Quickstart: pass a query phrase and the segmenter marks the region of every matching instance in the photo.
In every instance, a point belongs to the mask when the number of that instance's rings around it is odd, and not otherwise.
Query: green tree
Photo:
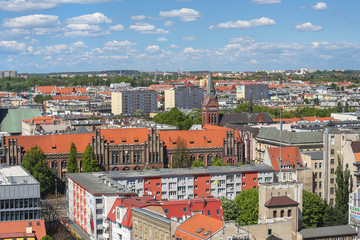
[[[174,168],[178,168],[189,167],[192,165],[191,161],[189,157],[189,151],[187,147],[186,140],[182,138],[179,136],[176,141],[177,146],[176,147],[174,151],[173,159],[172,163],[172,167]]]
[[[235,198],[235,202],[237,206],[237,213],[236,223],[240,226],[249,225],[258,223],[259,201],[259,193],[258,189],[248,189],[241,191]]]
[[[137,109],[134,114],[135,117],[138,118],[145,119],[146,117],[146,116],[145,112],[140,109]]]
[[[202,112],[201,108],[194,108],[196,109],[192,109],[192,110],[188,115],[187,117],[194,123],[192,124],[202,124]]]
[[[349,107],[348,102],[345,103],[344,112],[349,112]]]
[[[53,240],[53,238],[51,236],[47,235],[43,237],[42,240]]]
[[[41,95],[37,95],[35,96],[34,97],[34,102],[41,104],[44,102],[44,97]]]
[[[343,103],[339,102],[337,104],[337,112],[341,113],[342,111],[342,104]]]
[[[43,151],[37,146],[35,146],[28,150],[25,155],[23,160],[22,161],[22,165],[40,184],[40,193],[42,197],[44,197],[48,194],[51,193],[54,187],[54,176],[55,178],[53,171],[48,166],[45,160],[46,157]]]
[[[349,188],[350,176],[350,172],[348,164],[347,163],[344,170],[343,166],[343,162],[340,159],[340,157],[338,157],[338,165],[335,173],[336,173],[335,197],[335,209],[338,214],[337,215],[338,223],[339,225],[343,225],[347,224],[348,220],[348,210],[349,194],[350,190]]]
[[[162,124],[167,124],[177,126],[179,129],[184,130],[189,129],[193,124],[192,120],[190,119],[183,113],[178,109],[177,108],[173,108],[168,112],[160,113],[156,115],[153,119],[153,121]]]
[[[78,173],[79,171],[79,169],[77,165],[77,161],[76,157],[77,153],[77,149],[74,143],[71,143],[71,147],[70,150],[68,163],[67,170],[68,173]]]
[[[100,171],[100,169],[98,161],[97,161],[94,152],[93,154],[93,150],[90,144],[86,147],[86,148],[82,155],[82,172],[96,172]]]
[[[197,167],[204,167],[205,166],[204,163],[201,158],[199,158],[193,162],[191,166],[192,168]]]
[[[323,222],[324,226],[334,226],[338,225],[338,219],[337,212],[333,206],[328,204],[325,201],[324,205],[325,205],[324,217]]]
[[[235,201],[227,198],[225,197],[220,197],[221,202],[223,211],[224,219],[224,221],[235,220],[236,220],[237,216],[237,205]]]
[[[47,95],[44,97],[44,101],[53,100],[53,97],[51,95]]]
[[[305,228],[310,228],[321,227],[323,226],[323,222],[325,211],[325,207],[326,207],[323,201],[320,197],[315,194],[305,190],[303,190],[303,211],[302,226]]]
[[[229,164],[224,162],[223,159],[215,157],[214,156],[213,163],[212,162],[211,166],[228,166]]]

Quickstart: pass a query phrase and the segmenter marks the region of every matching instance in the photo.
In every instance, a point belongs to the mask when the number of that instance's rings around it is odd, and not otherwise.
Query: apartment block
[[[181,109],[186,109],[201,108],[204,94],[204,90],[202,88],[194,86],[182,86],[180,87],[174,88],[167,90],[165,90],[165,109],[170,109],[175,107]]]
[[[152,112],[155,112],[157,109],[157,92],[152,90],[134,89],[130,90],[127,90],[119,92],[111,92],[111,112],[116,115],[122,114],[129,115],[134,115],[135,112],[140,109],[146,114],[148,115]]]
[[[16,77],[18,76],[17,71],[0,71],[0,78],[9,77]]]
[[[237,100],[244,100],[249,101],[250,99],[253,100],[257,101],[259,100],[268,99],[269,97],[269,89],[267,84],[245,84],[243,85],[239,85],[237,86],[236,97]]]

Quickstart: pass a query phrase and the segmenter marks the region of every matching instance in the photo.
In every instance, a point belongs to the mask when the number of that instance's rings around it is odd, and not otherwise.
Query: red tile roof
[[[55,96],[54,95],[53,100],[82,100],[89,99],[89,96]]]
[[[296,123],[300,121],[313,122],[321,122],[330,121],[334,121],[336,120],[332,117],[319,117],[313,116],[315,117],[310,117],[292,118],[286,118],[279,120],[281,119],[273,119],[273,121],[279,122],[281,121],[285,123]]]
[[[129,207],[123,218],[122,222],[120,223],[123,225],[130,228],[132,227],[132,213],[131,211],[132,207]]]
[[[5,237],[4,238],[18,237],[22,237],[20,235],[24,237],[31,237],[35,233],[36,238],[38,239],[42,239],[46,234],[44,220],[27,220],[25,221],[18,221],[0,222],[0,238],[3,238],[4,235]],[[30,222],[31,224],[33,233],[30,233],[29,236],[26,234],[26,228],[30,226]]]
[[[41,117],[42,116],[37,116],[30,119],[23,120],[23,122],[25,122],[33,124],[52,124],[56,121],[60,121],[60,119],[57,119],[53,117],[49,116]]]
[[[265,203],[265,206],[270,207],[274,207],[289,206],[298,205],[299,203],[290,198],[286,196],[276,196],[278,197],[273,197]]]
[[[178,226],[174,234],[177,238],[181,237],[184,240],[189,240],[206,239],[210,239],[212,235],[222,229],[224,225],[222,221],[214,218],[197,213],[193,216]]]
[[[290,168],[282,168],[282,170],[286,170],[297,169],[299,163],[301,167],[303,167],[303,163],[301,158],[300,153],[297,147],[282,147],[281,150],[281,165],[284,166],[290,166]],[[267,148],[272,166],[275,171],[279,171],[280,169],[279,165],[280,153],[280,147],[276,147],[272,148]]]
[[[42,94],[51,94],[56,91],[56,86],[37,86],[36,88],[36,92],[40,92]]]

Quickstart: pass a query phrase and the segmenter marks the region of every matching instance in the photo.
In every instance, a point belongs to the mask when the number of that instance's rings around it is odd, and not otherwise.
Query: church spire
[[[212,79],[211,74],[209,71],[209,76],[207,81],[206,90],[206,96],[210,97],[214,97],[213,96],[216,98],[217,98],[214,85]]]

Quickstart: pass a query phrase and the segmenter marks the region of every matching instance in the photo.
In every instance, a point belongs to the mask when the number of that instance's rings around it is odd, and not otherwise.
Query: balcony
[[[104,230],[105,229],[109,228],[109,220],[104,220],[103,223]]]
[[[360,171],[354,171],[354,175],[357,177],[360,177]]]

